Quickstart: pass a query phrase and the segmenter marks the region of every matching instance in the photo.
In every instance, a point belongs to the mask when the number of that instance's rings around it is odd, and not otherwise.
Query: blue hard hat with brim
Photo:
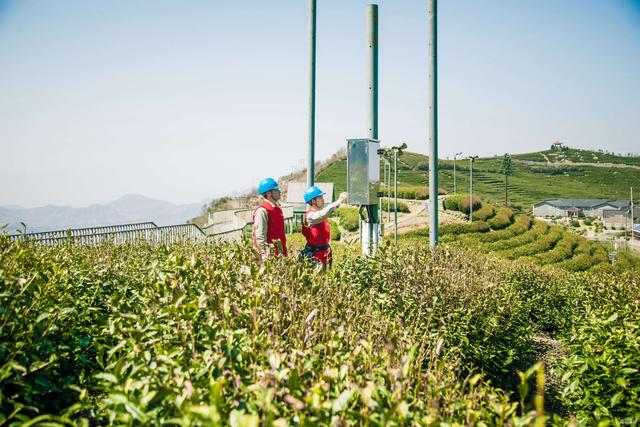
[[[304,199],[305,203],[309,203],[315,198],[319,196],[321,196],[325,194],[321,189],[315,186],[311,186],[305,191],[304,195]]]
[[[258,188],[258,192],[261,196],[262,195],[268,191],[273,190],[279,190],[280,188],[277,182],[272,178],[265,178],[259,183]]]

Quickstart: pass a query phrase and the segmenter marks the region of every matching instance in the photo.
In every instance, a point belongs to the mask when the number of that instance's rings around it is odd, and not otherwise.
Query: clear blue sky
[[[265,176],[286,174],[305,161],[307,137],[308,56],[307,52],[307,0],[253,1],[136,1],[0,0],[0,205],[40,206],[48,203],[78,205],[105,202],[131,192],[177,202],[191,202],[248,189]],[[571,146],[625,152],[640,152],[640,0],[484,0],[439,1],[440,157],[445,158],[457,151],[480,155],[541,150],[558,138]],[[317,160],[325,158],[344,146],[346,138],[366,135],[366,1],[318,0]],[[406,142],[413,151],[426,152],[426,0],[380,0],[380,137],[386,146]]]

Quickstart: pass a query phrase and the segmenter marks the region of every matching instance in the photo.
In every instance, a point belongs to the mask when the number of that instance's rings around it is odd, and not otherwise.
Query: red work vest
[[[308,244],[316,247],[328,245],[330,241],[330,226],[329,221],[326,219],[320,223],[310,227],[308,227],[303,224],[301,230],[302,233],[306,239]],[[328,264],[331,258],[331,252],[329,248],[314,253],[312,256],[323,264]],[[305,215],[312,211],[309,209]]]
[[[255,215],[258,209],[261,207],[265,209],[268,217],[267,230],[267,236],[266,243],[271,244],[277,240],[281,241],[283,249],[283,255],[287,256],[287,251],[284,220],[284,216],[280,207],[274,206],[267,201],[263,201],[258,208],[254,211],[253,218],[255,224]],[[274,251],[275,255],[279,255],[280,253],[278,245],[274,245]],[[257,243],[254,230],[253,236],[254,246],[257,246]]]

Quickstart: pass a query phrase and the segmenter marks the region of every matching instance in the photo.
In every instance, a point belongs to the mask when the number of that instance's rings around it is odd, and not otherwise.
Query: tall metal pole
[[[456,182],[456,155],[454,155],[454,160],[453,177],[454,191],[454,195],[458,194],[457,193]]]
[[[470,204],[470,210],[469,214],[470,222],[472,222],[473,208],[473,162],[474,158],[472,156],[470,159],[470,200],[469,198]]]
[[[367,24],[368,62],[368,110],[369,114],[368,121],[368,133],[369,139],[378,140],[378,49],[379,45],[378,40],[378,5],[370,3],[367,7]],[[363,245],[363,253],[366,255],[373,255],[377,250],[379,234],[379,212],[377,204],[366,205],[367,213],[367,223],[362,225],[363,233],[367,234],[366,239],[362,239]]]
[[[398,233],[397,210],[397,150],[394,150],[394,225],[394,242],[397,243],[398,239]]]
[[[430,246],[433,250],[438,242],[438,124],[437,103],[438,99],[437,86],[437,0],[428,0],[428,90],[429,116],[428,120],[429,148],[429,195],[431,208],[430,211],[430,227],[429,240]]]
[[[388,159],[387,162],[387,167],[389,168],[389,172],[387,175],[387,222],[390,223],[391,221],[391,163]]]
[[[630,187],[630,195],[631,213],[631,217],[632,227],[633,229],[635,219],[634,216],[634,210],[633,205],[634,207],[633,200],[633,187]]]
[[[316,0],[309,0],[309,63],[310,67],[309,74],[309,95],[308,146],[307,186],[314,186],[315,142],[315,97],[316,75]]]
[[[633,187],[630,187],[631,205],[631,232],[630,239],[633,245],[634,239],[634,229],[635,223],[634,212],[633,193]]]
[[[378,4],[369,4],[367,8],[368,45],[369,47],[368,63],[369,85],[369,118],[368,122],[369,126],[369,138],[378,140]]]
[[[456,175],[456,166],[457,156],[462,154],[462,152],[459,152],[454,154],[454,171],[453,175],[454,187],[454,195],[457,194]]]

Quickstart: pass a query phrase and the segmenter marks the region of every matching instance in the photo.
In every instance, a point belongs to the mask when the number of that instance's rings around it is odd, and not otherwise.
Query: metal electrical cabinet
[[[378,194],[380,186],[380,156],[378,153],[380,146],[380,141],[369,139],[349,139],[347,146],[347,189],[349,196],[349,205],[376,205],[378,202]]]

